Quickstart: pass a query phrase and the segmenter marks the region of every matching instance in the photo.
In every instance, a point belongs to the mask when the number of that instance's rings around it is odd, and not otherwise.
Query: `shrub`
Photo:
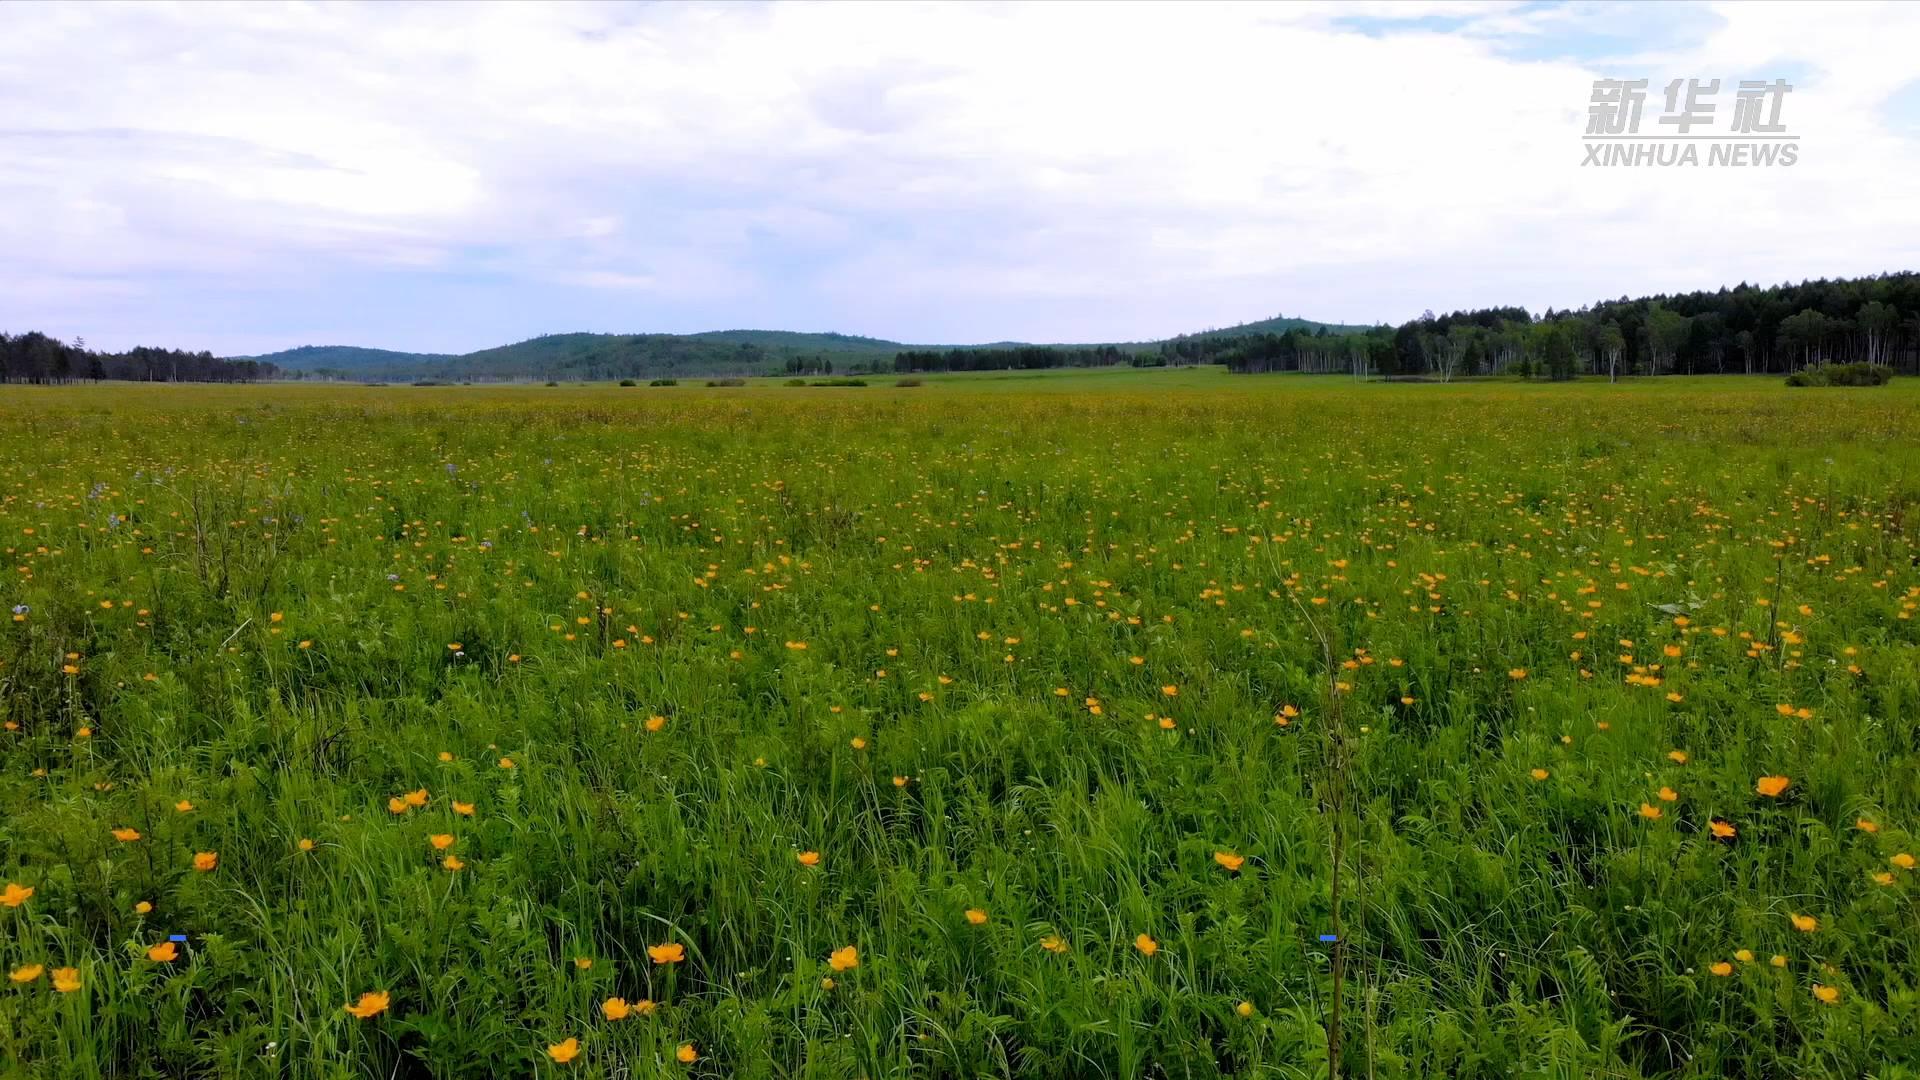
[[[1793,373],[1785,381],[1791,387],[1862,386],[1885,386],[1894,374],[1888,366],[1859,362],[1842,364],[1822,362]]]
[[[862,387],[868,385],[864,379],[843,378],[829,379],[816,380],[810,385],[825,387]]]
[[[652,387],[664,387],[677,386],[678,382],[677,378],[665,377],[650,380],[648,385]]]
[[[636,380],[631,379],[621,379],[618,385],[621,387],[633,387],[637,386]]]
[[[723,378],[721,379],[710,379],[706,381],[705,385],[709,387],[741,387],[746,385],[745,379],[739,378]]]
[[[801,378],[793,378],[785,381],[784,385],[791,387],[802,387],[807,385],[806,380]]]

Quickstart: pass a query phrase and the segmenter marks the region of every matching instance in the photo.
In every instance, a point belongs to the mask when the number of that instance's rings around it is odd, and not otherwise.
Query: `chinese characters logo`
[[[1664,107],[1652,131],[1642,134],[1642,121],[1650,80],[1601,79],[1593,82],[1584,141],[1586,156],[1582,166],[1628,165],[1695,166],[1702,164],[1701,144],[1707,144],[1703,162],[1710,166],[1792,166],[1797,160],[1799,135],[1791,134],[1781,119],[1784,98],[1795,88],[1783,78],[1771,81],[1741,80],[1735,91],[1729,125],[1716,127],[1722,80],[1674,79],[1664,86]]]

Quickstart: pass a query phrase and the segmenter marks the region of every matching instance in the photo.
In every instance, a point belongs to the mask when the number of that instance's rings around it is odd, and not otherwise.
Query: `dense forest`
[[[1238,372],[1301,371],[1446,379],[1476,374],[1516,374],[1555,378],[1673,374],[1788,373],[1822,361],[1883,365],[1908,374],[1920,371],[1920,274],[1904,272],[1868,278],[1813,281],[1767,288],[1744,285],[1721,290],[1604,301],[1575,311],[1548,312],[1537,319],[1521,308],[1492,308],[1435,316],[1431,311],[1396,328],[1382,327],[1360,333],[1290,330],[1283,334],[1177,339],[1160,346],[1167,363],[1221,363]]]
[[[273,364],[250,359],[235,360],[216,358],[211,353],[140,347],[125,353],[99,352],[87,349],[83,339],[68,345],[37,331],[14,336],[0,332],[0,383],[64,383],[111,380],[170,382],[249,382],[276,377],[280,370]]]

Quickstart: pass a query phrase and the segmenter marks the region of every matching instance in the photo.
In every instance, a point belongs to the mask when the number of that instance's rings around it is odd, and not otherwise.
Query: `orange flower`
[[[199,872],[210,872],[218,866],[218,852],[206,851],[196,853],[193,858],[193,868]]]
[[[441,864],[446,871],[453,872],[457,872],[465,868],[465,862],[453,854],[448,854],[443,859]]]
[[[182,813],[187,813],[192,812],[195,808],[192,802],[183,799],[177,802],[174,807],[177,812]]]
[[[305,852],[311,852],[316,847],[315,843],[312,839],[303,837],[297,843],[298,850]]]
[[[652,715],[647,718],[644,724],[646,732],[658,732],[663,729],[666,723],[666,717],[659,715]]]
[[[1720,819],[1712,819],[1709,824],[1710,833],[1717,839],[1730,839],[1735,837],[1737,830],[1732,824]]]
[[[1670,787],[1663,786],[1658,792],[1658,796],[1662,801],[1669,802],[1676,801],[1678,797],[1677,793]]]
[[[18,908],[34,895],[36,889],[11,882],[0,893],[0,903],[10,908]]]
[[[1550,774],[1548,770],[1544,768],[1534,768],[1529,772],[1532,779],[1536,781],[1543,781],[1549,778]]]
[[[432,847],[437,850],[444,850],[452,846],[456,842],[453,834],[434,834],[429,836],[429,841]]]
[[[454,813],[463,816],[473,816],[475,809],[474,803],[463,803],[456,800],[451,803]]]
[[[1909,870],[1914,869],[1916,862],[1916,857],[1909,853],[1903,852],[1891,856],[1889,861],[1898,868]]]
[[[818,865],[821,859],[819,852],[812,850],[800,852],[796,855],[796,859],[801,865],[810,867]]]
[[[1136,949],[1146,956],[1150,957],[1156,954],[1160,947],[1157,941],[1145,933],[1140,933],[1133,942]]]
[[[1879,832],[1879,828],[1878,824],[1870,820],[1864,818],[1856,819],[1855,827],[1860,830],[1870,834]]]
[[[368,1019],[386,1010],[390,1004],[390,995],[384,991],[369,991],[361,995],[357,1002],[343,1006],[343,1011],[360,1019]]]
[[[856,946],[849,945],[833,951],[828,958],[828,965],[836,972],[844,972],[858,966],[859,962]]]
[[[699,1055],[693,1043],[680,1044],[676,1052],[676,1059],[682,1064],[691,1064],[698,1060]]]
[[[54,968],[53,974],[53,987],[56,992],[63,993],[70,993],[79,990],[82,985],[78,969],[71,967]]]
[[[22,984],[32,982],[38,979],[44,971],[44,964],[29,964],[17,968],[10,972],[9,977],[11,981]]]
[[[1795,929],[1804,932],[1812,932],[1818,929],[1818,921],[1814,916],[1791,913],[1790,919]]]
[[[1161,687],[1162,695],[1168,697],[1176,697],[1179,693],[1179,689],[1176,685],[1168,684]]]
[[[131,842],[141,840],[141,835],[138,830],[128,827],[112,829],[112,834],[117,841],[124,842]]]
[[[633,1011],[643,1016],[650,1016],[655,1013],[657,1006],[651,999],[642,999],[632,1003]]]
[[[685,948],[683,944],[675,942],[652,946],[648,946],[647,952],[654,963],[662,965],[683,962],[685,958]]]
[[[1523,680],[1527,677],[1528,673],[1524,668],[1515,668],[1509,670],[1508,674],[1511,679],[1516,681]]]
[[[1231,872],[1239,872],[1245,861],[1245,857],[1235,853],[1224,851],[1216,851],[1213,857],[1215,862],[1220,866]]]
[[[177,959],[178,951],[175,942],[167,941],[152,946],[147,949],[146,954],[149,960],[157,962],[172,962]]]
[[[387,806],[389,810],[392,814],[398,815],[406,813],[410,808],[404,798],[396,796],[389,799]]]
[[[626,1018],[632,1013],[632,1007],[622,998],[615,997],[604,1000],[600,1009],[608,1021],[618,1021]]]
[[[1652,820],[1659,819],[1662,815],[1662,810],[1659,808],[1643,801],[1640,805],[1638,812],[1645,819]]]
[[[560,1043],[550,1044],[547,1048],[548,1056],[556,1063],[565,1064],[575,1059],[580,1052],[580,1044],[577,1038],[571,1037]]]
[[[427,789],[423,788],[405,794],[403,798],[408,807],[417,808],[424,807],[430,799]]]
[[[1675,749],[1668,752],[1666,756],[1669,760],[1677,764],[1686,764],[1689,759],[1689,755],[1683,750]]]
[[[1722,960],[1711,965],[1709,969],[1714,976],[1725,977],[1732,975],[1733,968],[1731,964]]]
[[[1756,791],[1763,796],[1776,797],[1783,793],[1788,787],[1790,783],[1789,777],[1769,775],[1760,777],[1756,784]]]
[[[976,908],[970,908],[965,911],[965,916],[968,922],[973,925],[981,925],[986,923],[989,918],[988,914],[985,910]]]

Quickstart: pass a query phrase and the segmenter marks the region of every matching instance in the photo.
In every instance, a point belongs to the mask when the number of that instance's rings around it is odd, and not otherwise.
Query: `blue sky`
[[[647,5],[0,5],[0,243],[0,330],[37,329],[111,348],[153,343],[239,354],[324,343],[457,353],[555,331],[833,330],[918,342],[1142,340],[1284,313],[1339,322],[1401,321],[1423,310],[1516,303],[1538,310],[1628,294],[1915,268],[1919,248],[1920,4],[1419,4]],[[1803,142],[1793,169],[1583,170],[1580,140],[1593,79],[1649,78],[1649,124],[1669,78],[1722,78],[1721,124],[1736,80],[1787,78],[1796,85],[1782,117]]]

